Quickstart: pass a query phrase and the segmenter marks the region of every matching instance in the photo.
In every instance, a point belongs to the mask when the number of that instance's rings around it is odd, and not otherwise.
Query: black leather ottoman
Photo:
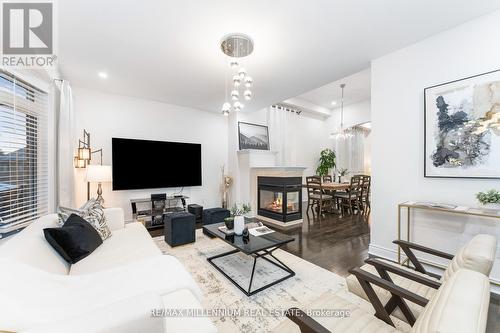
[[[188,207],[188,212],[194,215],[195,215],[195,219],[196,223],[201,223],[202,221],[203,210],[203,206],[196,204],[189,204]]]
[[[211,209],[207,209],[203,210],[203,217],[202,221],[203,225],[207,225],[211,224],[224,222],[224,219],[230,216],[230,211],[226,209],[222,208],[209,208]],[[204,232],[206,235],[212,238],[212,236]]]
[[[173,213],[166,213],[163,215],[164,227],[164,239],[170,246],[174,247],[180,245],[191,243],[195,242],[195,216],[187,212],[177,212]]]

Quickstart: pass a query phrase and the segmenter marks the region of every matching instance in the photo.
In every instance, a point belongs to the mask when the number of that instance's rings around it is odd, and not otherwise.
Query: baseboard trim
[[[257,218],[265,224],[275,228],[283,230],[287,230],[295,228],[300,227],[302,226],[303,220],[301,219],[293,221],[286,222],[282,222],[258,215]]]

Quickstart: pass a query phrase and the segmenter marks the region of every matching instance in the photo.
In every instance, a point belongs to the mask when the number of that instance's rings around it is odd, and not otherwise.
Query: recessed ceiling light
[[[331,102],[332,107],[333,106],[337,105],[337,100],[336,102],[335,100]]]
[[[98,73],[98,76],[102,79],[106,79],[108,78],[108,74],[106,72],[102,72],[102,71]]]

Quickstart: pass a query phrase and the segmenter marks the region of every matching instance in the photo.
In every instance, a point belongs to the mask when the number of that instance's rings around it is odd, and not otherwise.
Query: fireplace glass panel
[[[290,214],[299,213],[300,209],[299,191],[295,192],[287,192],[287,214]]]
[[[261,188],[260,193],[260,198],[259,207],[263,209],[277,213],[283,213],[283,206],[282,208],[283,200],[283,194],[282,192],[278,192],[267,190],[262,190]]]

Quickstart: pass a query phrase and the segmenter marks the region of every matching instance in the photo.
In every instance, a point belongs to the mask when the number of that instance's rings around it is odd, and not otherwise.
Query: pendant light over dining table
[[[338,140],[343,140],[348,139],[351,135],[349,127],[348,129],[344,128],[344,90],[347,84],[343,83],[341,85],[340,83],[341,93],[341,104],[340,117],[341,115],[340,124],[340,129],[335,138]]]
[[[222,114],[228,116],[231,110],[234,111],[239,111],[244,108],[244,104],[240,101],[243,99],[247,101],[251,100],[253,96],[251,89],[253,85],[253,78],[249,76],[247,71],[243,65],[244,63],[248,64],[247,58],[253,51],[254,45],[252,39],[247,35],[239,33],[233,33],[222,38],[221,45],[221,50],[228,58],[229,67],[231,68],[231,82],[228,86],[228,79],[226,74],[225,85],[225,101],[222,107]]]

